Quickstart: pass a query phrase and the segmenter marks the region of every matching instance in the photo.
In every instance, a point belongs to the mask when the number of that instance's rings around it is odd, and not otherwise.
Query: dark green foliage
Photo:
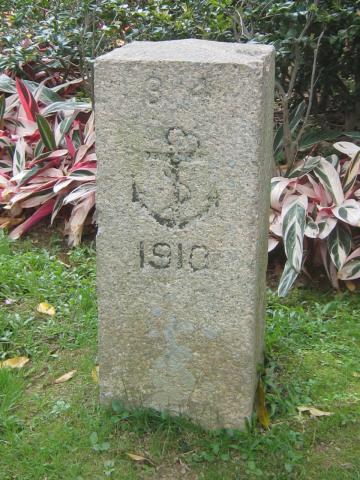
[[[277,51],[277,78],[285,88],[289,81],[289,69],[294,63],[298,51],[299,69],[292,103],[296,105],[308,97],[312,68],[314,50],[318,36],[324,31],[319,51],[313,111],[319,113],[341,109],[345,111],[345,117],[341,121],[348,129],[355,128],[360,109],[360,0],[280,1],[263,2],[256,0],[248,0],[241,2],[234,0],[188,0],[177,2],[162,0],[134,0],[126,2],[122,0],[35,0],[12,0],[3,2],[4,21],[0,27],[0,71],[6,69],[26,77],[35,77],[43,69],[48,74],[55,71],[67,76],[75,70],[82,75],[90,75],[92,60],[98,55],[121,44],[126,40],[165,40],[191,37],[225,41],[252,41],[273,44]]]
[[[296,96],[293,100],[297,103],[307,96],[309,88],[312,70],[313,54],[317,38],[324,31],[317,60],[316,91],[313,102],[313,110],[318,113],[336,109],[345,110],[345,128],[355,127],[355,116],[359,117],[360,111],[360,18],[359,14],[360,2],[352,0],[339,1],[335,0],[322,0],[317,2],[299,1],[263,2],[248,0],[245,7],[239,9],[239,15],[247,28],[239,32],[242,38],[251,38],[257,41],[274,44],[277,51],[277,78],[283,86],[289,82],[289,67],[295,60],[297,44],[300,51],[299,60],[300,64],[295,86]],[[308,28],[304,30],[309,20]]]

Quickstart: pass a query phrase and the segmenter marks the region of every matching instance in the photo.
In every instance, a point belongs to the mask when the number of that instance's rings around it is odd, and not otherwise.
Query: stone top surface
[[[153,62],[165,61],[174,62],[215,63],[222,64],[227,63],[244,64],[255,63],[272,54],[274,48],[268,45],[252,44],[232,43],[193,39],[187,39],[183,40],[178,40],[157,42],[143,41],[136,41],[114,50],[98,58],[96,62],[109,61],[142,61]]]

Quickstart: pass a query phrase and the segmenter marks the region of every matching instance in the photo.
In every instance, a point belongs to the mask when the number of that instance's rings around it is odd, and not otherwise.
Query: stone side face
[[[209,428],[242,428],[246,417],[251,414],[257,381],[256,365],[262,361],[267,229],[272,142],[273,52],[271,47],[219,43],[195,40],[155,43],[137,42],[99,58],[95,66],[97,153],[99,162],[97,203],[99,223],[98,244],[98,298],[100,325],[100,386],[102,403],[120,399],[130,406],[142,405],[185,415]]]

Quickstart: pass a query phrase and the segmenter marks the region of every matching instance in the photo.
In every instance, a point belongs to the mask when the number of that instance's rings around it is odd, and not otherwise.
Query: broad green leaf
[[[352,226],[359,227],[360,225],[360,202],[353,199],[349,199],[344,201],[342,205],[333,209],[333,214],[339,219]]]
[[[341,205],[344,200],[344,196],[339,175],[333,166],[328,161],[323,158],[320,158],[319,163],[314,169],[314,172],[324,187],[331,196],[336,206],[337,205]]]
[[[299,143],[299,151],[303,151],[309,149],[318,143],[324,141],[330,141],[335,139],[342,135],[342,132],[338,131],[311,130],[307,133],[303,135]]]
[[[53,133],[49,124],[45,118],[39,114],[36,114],[36,119],[39,130],[42,140],[44,144],[50,151],[55,150],[56,146],[55,138]]]
[[[279,297],[285,297],[292,286],[295,280],[299,274],[299,272],[294,269],[288,261],[287,261],[285,265],[284,270],[281,277],[278,288],[278,293]]]
[[[302,266],[303,250],[303,241],[305,229],[306,215],[308,200],[304,194],[300,196],[290,196],[284,203],[282,215],[283,219],[282,223],[283,223],[282,231],[286,255],[289,263],[297,272],[300,272]]]
[[[338,270],[340,270],[344,264],[349,254],[351,247],[351,236],[347,228],[340,223],[339,222],[329,235],[327,240],[329,252],[332,261]]]
[[[343,135],[356,140],[360,140],[360,132],[358,131],[352,131],[350,132],[344,132]]]

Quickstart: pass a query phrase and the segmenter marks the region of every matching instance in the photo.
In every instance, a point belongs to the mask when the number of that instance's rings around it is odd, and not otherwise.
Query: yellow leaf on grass
[[[133,460],[137,462],[143,462],[147,461],[146,457],[141,456],[136,454],[128,453],[125,454]]]
[[[350,281],[346,281],[345,284],[348,290],[352,292],[354,292],[356,289],[356,284],[353,282],[349,280]]]
[[[270,425],[270,420],[268,411],[266,407],[265,400],[265,391],[263,383],[261,379],[260,378],[257,390],[257,397],[256,408],[257,414],[259,421],[263,428],[268,429]]]
[[[356,378],[360,378],[360,372],[354,372],[353,371],[352,376]]]
[[[146,464],[154,466],[154,463],[147,457],[131,453],[126,453],[127,456],[134,461],[140,463],[146,463]]]
[[[56,312],[55,313],[55,309],[53,306],[46,302],[41,302],[37,307],[37,311],[40,313],[46,314],[52,316],[54,316]]]
[[[329,416],[334,414],[331,412],[323,411],[316,408],[314,407],[300,406],[296,408],[300,413],[309,412],[310,416],[315,417]]]
[[[99,383],[99,367],[98,365],[96,366],[92,369],[91,374],[92,378],[95,383]]]
[[[73,378],[77,370],[72,370],[61,376],[54,381],[55,384],[60,384],[66,382],[72,378]]]
[[[6,368],[4,367],[13,368],[21,368],[25,366],[29,361],[29,358],[21,356],[20,357],[16,357],[5,360],[0,362],[0,368]]]

